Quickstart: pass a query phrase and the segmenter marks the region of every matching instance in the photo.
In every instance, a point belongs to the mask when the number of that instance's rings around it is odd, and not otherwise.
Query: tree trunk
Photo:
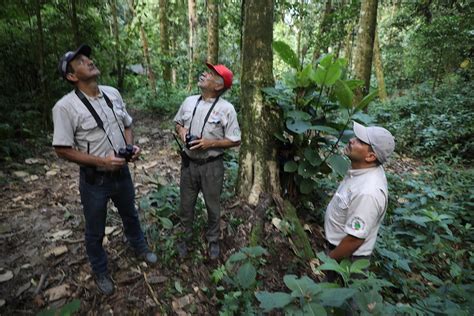
[[[188,80],[188,85],[187,90],[190,92],[196,80],[195,75],[195,70],[197,55],[197,25],[196,4],[196,0],[188,0],[188,12],[189,32],[189,36],[188,59],[189,63]]]
[[[117,88],[121,91],[123,90],[124,76],[124,70],[122,66],[122,54],[120,42],[118,23],[117,12],[117,7],[116,0],[110,0],[111,11],[112,17],[112,29],[113,35],[115,42],[114,49],[115,47],[115,55],[114,53],[115,58],[117,75]]]
[[[273,86],[274,82],[272,70],[273,64],[273,53],[272,49],[274,0],[247,0],[242,3],[244,14],[242,48],[241,111],[242,143],[240,153],[239,183],[238,187],[240,196],[251,205],[258,205],[260,193],[274,193],[279,194],[280,190],[279,179],[279,170],[276,160],[276,143],[273,134],[278,130],[280,121],[278,109],[266,101],[261,90],[263,87]]]
[[[37,0],[35,4],[35,11],[36,15],[38,36],[37,47],[38,69],[38,77],[41,94],[41,100],[37,103],[42,105],[41,111],[42,113],[42,120],[45,128],[49,125],[50,121],[50,109],[48,105],[47,99],[49,99],[49,91],[44,70],[45,69],[44,62],[45,59],[44,54],[44,37],[42,21],[41,12],[41,1]],[[37,107],[40,109],[40,106]]]
[[[364,81],[364,88],[356,91],[355,99],[357,104],[369,92],[372,63],[374,40],[376,27],[377,13],[377,0],[365,0],[361,2],[361,8],[359,22],[359,28],[357,42],[356,54],[354,64],[354,74],[356,78]]]
[[[326,0],[325,3],[325,9],[320,26],[319,27],[319,32],[316,41],[312,59],[313,63],[315,63],[318,58],[319,58],[321,54],[322,49],[325,53],[328,49],[327,44],[323,44],[321,43],[322,39],[322,34],[326,33],[328,30],[328,20],[330,13],[331,15],[332,5],[331,0]]]
[[[145,63],[145,67],[150,87],[152,91],[153,95],[156,95],[156,81],[155,76],[153,70],[151,66],[151,61],[149,51],[149,46],[147,37],[141,19],[141,17],[137,17],[138,19],[139,28],[143,51]],[[133,0],[129,0],[131,12],[133,17],[136,17],[135,5]]]
[[[219,1],[215,0],[207,0],[207,13],[208,17],[207,26],[208,38],[207,57],[207,61],[213,64],[218,64],[219,44]]]
[[[387,101],[388,98],[385,86],[383,68],[382,58],[380,48],[380,46],[378,34],[377,30],[375,34],[374,47],[374,55],[373,57],[374,61],[374,65],[378,86],[378,92],[380,100],[383,102]]]
[[[74,41],[77,48],[80,44],[81,46],[81,41],[79,31],[77,13],[76,4],[76,0],[71,0],[71,23],[74,39]]]
[[[160,44],[162,57],[163,75],[163,79],[167,85],[171,81],[172,77],[171,71],[170,48],[168,26],[169,23],[168,18],[167,5],[167,0],[159,0],[159,13],[160,35]]]

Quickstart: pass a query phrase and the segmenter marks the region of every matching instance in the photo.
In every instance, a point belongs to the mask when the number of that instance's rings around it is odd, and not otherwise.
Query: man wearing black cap
[[[184,240],[178,244],[178,252],[181,257],[186,256],[189,243],[192,238],[192,229],[194,218],[194,210],[199,191],[203,193],[208,215],[208,226],[206,236],[209,246],[209,257],[213,260],[218,258],[220,253],[219,241],[220,227],[220,196],[222,189],[224,173],[223,158],[224,149],[240,145],[240,130],[235,109],[232,104],[220,97],[226,90],[231,88],[233,75],[231,71],[224,65],[216,65],[206,64],[210,71],[204,73],[199,77],[198,84],[202,94],[188,97],[182,104],[174,119],[176,130],[181,140],[186,144],[181,154],[182,160],[180,183],[180,194],[181,200],[180,211],[181,221],[184,228]]]
[[[57,68],[63,79],[74,85],[74,89],[58,101],[52,110],[54,127],[53,145],[58,156],[76,163],[80,166],[80,193],[85,219],[85,240],[87,253],[99,290],[106,295],[113,294],[114,286],[107,269],[107,257],[102,244],[105,233],[107,206],[109,198],[113,201],[122,219],[125,236],[138,257],[149,263],[157,263],[157,256],[147,247],[134,203],[135,193],[127,162],[138,158],[141,149],[137,146],[133,146],[132,126],[132,119],[127,112],[120,93],[113,87],[98,85],[97,80],[100,72],[89,57],[92,49],[86,45],[82,45],[75,51],[70,51],[63,55]]]
[[[382,166],[393,152],[395,147],[394,136],[387,130],[378,126],[366,127],[354,121],[354,136],[344,149],[344,154],[351,160],[351,166],[330,202],[326,210],[324,223],[326,238],[329,250],[329,257],[339,261],[347,258],[353,260],[370,258],[375,245],[377,234],[382,222],[388,203],[388,192],[386,176]],[[330,281],[334,280],[334,275],[329,273],[328,277]]]

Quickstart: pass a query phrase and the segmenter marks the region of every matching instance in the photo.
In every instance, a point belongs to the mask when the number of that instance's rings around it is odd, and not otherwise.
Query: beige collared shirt
[[[125,142],[121,132],[123,132],[125,127],[130,127],[133,120],[127,112],[125,105],[118,90],[112,87],[106,86],[99,86],[100,94],[98,97],[90,97],[84,94],[87,98],[103,122],[104,128],[112,143],[113,147],[108,140],[106,135],[103,130],[99,128],[94,118],[87,108],[77,96],[74,90],[67,94],[56,103],[52,110],[54,127],[53,146],[66,146],[75,148],[79,151],[89,153],[94,156],[105,157],[116,151],[120,148],[125,146]],[[104,98],[102,93],[105,93],[113,104],[114,112],[109,108]]]
[[[364,243],[355,251],[353,255],[358,256],[366,256],[371,254],[374,248],[378,231],[381,225],[388,203],[388,195],[387,182],[383,167],[380,166],[366,169],[351,169],[344,178],[330,202],[326,211],[324,224],[325,228],[326,240],[332,244],[337,246],[346,235],[351,235],[360,239],[364,239]]]
[[[213,140],[228,139],[234,142],[240,141],[241,137],[240,129],[237,118],[237,114],[232,104],[222,98],[219,99],[212,111],[205,125],[201,136],[201,132],[204,124],[204,120],[215,99],[210,99],[206,101],[202,100],[198,102],[200,95],[193,95],[185,99],[174,118],[174,122],[189,129],[192,119],[192,124],[190,133],[199,137]],[[220,155],[225,151],[221,148],[214,148],[206,150],[192,150],[185,149],[188,156],[193,159],[203,159]],[[193,119],[193,111],[196,106],[196,111]]]

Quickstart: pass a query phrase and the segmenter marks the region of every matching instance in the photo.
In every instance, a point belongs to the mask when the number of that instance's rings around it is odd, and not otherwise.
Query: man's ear
[[[365,157],[365,161],[369,163],[376,162],[377,160],[377,158],[374,152],[369,152],[367,156]]]
[[[214,88],[215,91],[218,92],[222,91],[224,89],[224,85],[223,83],[221,84],[217,84]]]
[[[69,81],[75,82],[79,80],[78,79],[73,73],[67,73],[66,75],[66,79]]]

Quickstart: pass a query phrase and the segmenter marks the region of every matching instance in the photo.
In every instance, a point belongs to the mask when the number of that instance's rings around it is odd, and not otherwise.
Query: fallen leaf
[[[71,295],[70,289],[68,284],[62,284],[62,285],[51,288],[45,291],[45,296],[48,297],[49,302],[58,300],[62,298],[67,297]]]
[[[180,310],[184,307],[192,303],[193,301],[193,296],[191,293],[180,298],[173,300],[172,303],[173,310],[176,311]]]
[[[16,171],[12,173],[14,174],[13,175],[19,178],[24,178],[30,175],[29,174],[29,173],[22,171]]]
[[[25,159],[25,163],[29,165],[34,164],[38,164],[45,163],[45,160],[44,159],[34,158],[27,158],[29,159]]]
[[[52,241],[56,241],[63,238],[66,238],[72,235],[72,230],[68,229],[64,230],[61,230],[51,234],[48,236],[50,237]]]
[[[138,139],[138,144],[143,144],[149,142],[149,138],[145,137],[142,137]]]
[[[104,236],[102,243],[102,246],[106,246],[109,242],[109,238],[108,240],[107,236]]]
[[[20,295],[31,287],[31,282],[28,282],[26,283],[19,288],[16,293],[16,297],[19,297]]]
[[[157,164],[158,166],[158,161],[152,161],[150,162],[145,164],[141,166],[144,169],[149,169],[156,166]]]
[[[48,177],[52,176],[56,176],[58,172],[58,170],[50,170],[46,172],[46,176]]]
[[[47,258],[53,255],[56,257],[65,253],[69,250],[68,249],[65,245],[61,245],[63,246],[56,247],[48,251],[44,254],[44,257]]]
[[[147,277],[148,283],[153,284],[158,284],[166,282],[168,279],[169,278],[165,276],[161,276],[153,275]]]
[[[0,299],[0,307],[4,306],[6,302],[4,299]]]
[[[13,278],[13,272],[9,270],[7,270],[7,271],[1,274],[0,275],[0,283],[6,282],[7,281]]]
[[[105,231],[105,235],[108,235],[115,231],[118,227],[119,226],[106,226]]]

